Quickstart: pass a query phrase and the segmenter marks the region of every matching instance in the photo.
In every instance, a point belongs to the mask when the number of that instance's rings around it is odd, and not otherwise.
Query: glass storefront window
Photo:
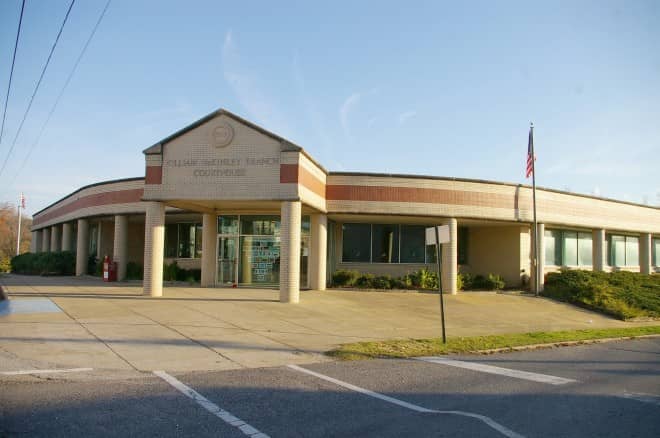
[[[165,227],[165,252],[164,256],[167,258],[197,258],[201,257],[202,225],[198,223],[181,223],[177,224],[167,224]]]
[[[241,232],[242,235],[280,235],[280,216],[241,216],[240,220]]]
[[[202,231],[203,233],[203,228],[201,224],[197,224],[195,227],[195,246],[194,257],[197,258],[201,258],[202,254],[202,248],[203,236]]]
[[[398,225],[373,224],[372,229],[372,262],[377,263],[397,263],[398,261],[399,240]]]
[[[583,266],[592,266],[592,235],[589,233],[584,233],[580,232],[582,233],[578,233],[578,265]]]
[[[218,283],[223,284],[231,284],[235,282],[234,269],[238,272],[237,282],[241,284],[264,285],[279,285],[280,254],[280,215],[227,215],[218,217],[219,248],[218,253]],[[300,283],[301,287],[308,287],[308,271],[310,224],[310,216],[301,216],[301,256]],[[236,255],[233,241],[238,243],[238,254]]]
[[[218,234],[229,235],[233,235],[238,234],[238,216],[218,216]]]
[[[371,224],[355,224],[347,223],[342,225],[343,235],[342,262],[370,262],[371,258],[370,250],[371,248]]]
[[[639,238],[631,236],[626,236],[626,266],[639,266]]]
[[[280,238],[273,236],[240,236],[239,283],[262,285],[279,283],[280,256]]]
[[[626,266],[625,253],[625,236],[620,236],[613,235],[611,238],[611,260],[613,266],[618,267]]]
[[[545,230],[544,236],[545,252],[545,264],[549,266],[561,266],[561,254],[557,254],[557,250],[561,248],[560,240],[561,236],[560,232],[555,230]]]
[[[578,262],[577,254],[578,256],[577,234],[576,232],[564,231],[563,234],[563,266],[577,266]]]
[[[401,241],[400,246],[400,259],[401,263],[425,263],[425,226],[401,225],[400,230]]]

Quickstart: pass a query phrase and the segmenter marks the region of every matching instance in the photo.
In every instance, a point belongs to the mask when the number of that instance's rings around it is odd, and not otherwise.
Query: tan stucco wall
[[[144,249],[144,241],[145,235],[144,222],[140,222],[136,223],[129,220],[128,227],[128,246],[127,251],[128,257],[128,261],[136,263],[141,266],[143,265]]]
[[[529,251],[521,255],[521,250],[527,249],[527,245],[521,244],[521,239],[526,239],[529,233],[528,228],[517,226],[504,226],[482,227],[469,227],[468,250],[468,263],[461,266],[461,271],[478,275],[497,274],[502,276],[507,286],[516,287],[520,285],[521,267],[529,267]],[[527,268],[525,273],[530,274]],[[523,259],[527,261],[522,263]]]

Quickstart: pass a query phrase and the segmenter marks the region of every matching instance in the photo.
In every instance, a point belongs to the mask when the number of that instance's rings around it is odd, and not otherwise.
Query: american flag
[[[528,148],[526,166],[526,178],[529,178],[533,174],[534,170],[534,161],[535,161],[533,141],[533,127],[530,127],[528,142]]]
[[[24,209],[26,208],[25,203],[25,198],[22,192],[20,195],[20,204],[22,209]]]

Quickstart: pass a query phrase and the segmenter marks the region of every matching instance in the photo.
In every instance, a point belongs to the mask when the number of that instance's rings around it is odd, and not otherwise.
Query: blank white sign
[[[437,228],[438,234],[439,243],[450,243],[450,233],[448,224],[441,226],[426,228],[426,245],[435,245],[436,243],[435,229]]]

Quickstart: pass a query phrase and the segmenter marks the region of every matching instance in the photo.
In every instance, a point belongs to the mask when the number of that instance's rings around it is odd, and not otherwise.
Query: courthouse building
[[[441,266],[444,290],[455,294],[457,272],[501,275],[509,286],[523,286],[532,276],[532,189],[526,185],[448,177],[328,171],[302,148],[225,110],[216,111],[144,150],[145,177],[100,182],[79,189],[35,214],[32,227],[32,252],[75,250],[77,275],[86,274],[89,255],[108,256],[118,263],[118,279],[124,279],[128,261],[144,267],[144,293],[161,296],[163,265],[175,261],[183,268],[200,269],[202,287],[279,286],[281,302],[298,302],[300,289],[324,290],[332,273],[342,268],[373,274],[397,276],[423,268],[436,270],[435,249],[425,243],[425,227],[449,224],[450,242],[443,245]],[[628,270],[648,273],[660,271],[660,208],[551,190],[537,189],[537,209],[540,258],[538,272],[546,272],[563,267],[599,270]]]

